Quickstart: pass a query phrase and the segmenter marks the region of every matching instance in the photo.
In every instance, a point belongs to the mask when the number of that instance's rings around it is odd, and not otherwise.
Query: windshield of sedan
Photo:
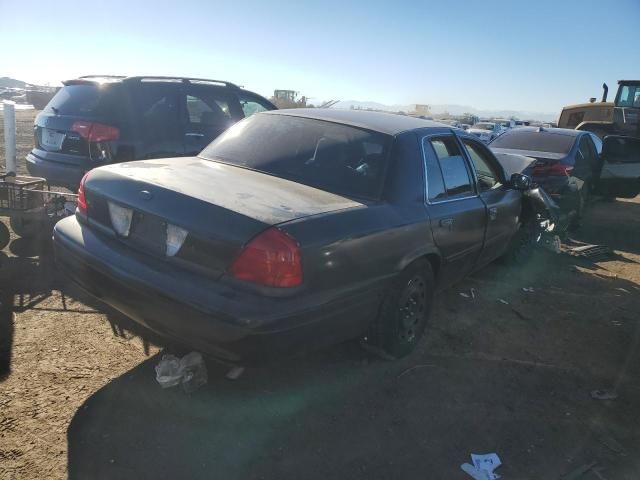
[[[525,130],[521,129],[515,129],[507,132],[496,139],[491,143],[491,147],[509,149],[523,150],[567,154],[571,149],[577,137],[575,136],[546,131]]]
[[[391,138],[385,135],[335,123],[313,119],[282,115],[262,115],[258,114],[234,126],[208,146],[201,154],[205,159],[224,162],[281,177],[338,194],[368,198],[378,198],[381,192],[386,166],[387,153]]]
[[[473,128],[477,129],[486,130],[490,130],[490,131],[494,130],[495,126],[495,124],[491,123],[478,123],[474,125]]]

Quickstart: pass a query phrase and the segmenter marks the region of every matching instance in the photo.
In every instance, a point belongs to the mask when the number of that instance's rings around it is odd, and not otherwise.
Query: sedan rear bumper
[[[240,289],[224,282],[181,271],[161,260],[131,251],[116,240],[95,232],[77,221],[74,216],[59,221],[53,230],[56,259],[61,269],[86,291],[100,300],[120,311],[142,326],[171,341],[197,350],[226,361],[245,364],[257,364],[305,350],[324,346],[362,335],[377,311],[378,302],[375,287],[357,292],[337,292],[331,296],[301,295],[272,297]]]

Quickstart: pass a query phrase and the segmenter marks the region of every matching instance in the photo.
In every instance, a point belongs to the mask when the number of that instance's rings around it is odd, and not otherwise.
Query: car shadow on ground
[[[639,459],[621,454],[640,449],[640,423],[637,419],[640,325],[632,316],[640,290],[633,282],[602,277],[577,269],[574,258],[541,254],[528,268],[520,270],[494,264],[441,295],[425,340],[413,355],[392,363],[369,358],[355,343],[347,343],[268,367],[248,370],[236,382],[225,379],[226,366],[208,361],[209,384],[190,396],[178,388],[164,390],[156,383],[154,369],[161,355],[148,359],[96,392],[77,411],[68,430],[68,478],[223,478],[227,479],[338,478],[464,478],[458,465],[469,460],[469,453],[499,452],[504,464],[499,472],[509,478],[558,478],[595,459],[620,478],[640,474]],[[605,291],[624,308],[609,317],[622,323],[618,328],[599,321],[598,315],[571,315],[571,306],[593,291]],[[615,387],[619,399],[600,403],[589,397],[591,389]],[[522,291],[521,286],[532,285],[555,306],[550,315],[540,297]],[[462,298],[459,293],[474,288],[474,298]],[[574,283],[566,289],[567,278]]]

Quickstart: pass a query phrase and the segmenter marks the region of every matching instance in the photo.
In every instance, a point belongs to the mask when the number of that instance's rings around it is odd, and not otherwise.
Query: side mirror
[[[532,182],[531,178],[525,174],[519,173],[513,173],[510,179],[510,183],[513,188],[517,190],[523,191],[531,189]]]

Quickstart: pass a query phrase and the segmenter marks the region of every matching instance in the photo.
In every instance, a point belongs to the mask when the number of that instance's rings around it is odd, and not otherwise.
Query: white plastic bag
[[[201,354],[197,352],[191,352],[180,359],[172,355],[164,355],[159,363],[155,368],[156,374],[156,379],[162,388],[170,388],[182,384],[184,391],[190,393],[207,383],[207,375],[206,366]]]

